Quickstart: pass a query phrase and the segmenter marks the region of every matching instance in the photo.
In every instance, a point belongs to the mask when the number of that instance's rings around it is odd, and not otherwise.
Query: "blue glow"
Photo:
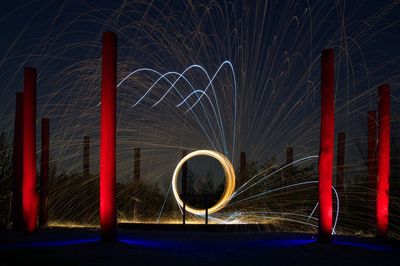
[[[356,247],[371,250],[376,251],[393,252],[397,252],[400,251],[391,246],[385,245],[370,244],[364,243],[354,242],[337,240],[333,240],[332,243],[336,245],[340,245],[345,246]]]
[[[0,249],[7,249],[26,248],[38,248],[57,247],[82,244],[88,243],[91,243],[100,241],[100,238],[91,238],[89,239],[77,239],[73,240],[55,241],[32,242],[19,243],[5,244],[0,245]]]
[[[160,241],[144,240],[135,239],[133,238],[119,237],[118,240],[122,243],[130,245],[146,247],[153,248],[165,247],[169,246],[168,244],[169,240],[168,242],[164,241]]]
[[[266,240],[261,243],[268,245],[266,246],[275,246],[279,247],[292,246],[306,245],[308,244],[315,243],[316,241],[316,239],[289,239],[285,240]]]
[[[119,237],[119,241],[126,244],[136,246],[146,247],[151,248],[172,248],[205,249],[209,248],[214,249],[222,246],[227,247],[232,246],[242,248],[251,248],[258,247],[262,248],[266,247],[275,248],[290,247],[310,244],[316,242],[316,239],[312,238],[286,239],[251,240],[237,241],[218,241],[216,242],[204,240],[190,241],[159,240],[146,240],[133,238],[123,237]]]

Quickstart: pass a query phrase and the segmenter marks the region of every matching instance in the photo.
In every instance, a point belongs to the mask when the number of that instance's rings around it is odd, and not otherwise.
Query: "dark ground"
[[[223,231],[205,232],[201,230],[191,231],[184,231],[172,229],[146,230],[122,227],[119,231],[119,242],[104,242],[100,240],[98,230],[82,228],[69,229],[65,228],[53,228],[39,231],[32,235],[27,236],[20,232],[0,231],[0,265],[149,265],[191,265],[195,264],[230,265],[336,265],[400,265],[400,246],[398,241],[379,241],[374,239],[347,237],[335,237],[331,244],[318,243],[313,235],[289,233],[276,233],[232,231]]]

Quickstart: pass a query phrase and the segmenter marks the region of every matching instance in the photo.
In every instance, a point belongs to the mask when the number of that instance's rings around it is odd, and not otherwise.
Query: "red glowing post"
[[[22,175],[23,167],[22,163],[23,159],[23,143],[23,103],[23,92],[17,92],[16,97],[15,122],[14,129],[13,154],[12,162],[13,172],[13,187],[12,216],[12,226],[14,230],[22,230]]]
[[[344,166],[345,162],[345,147],[346,137],[344,132],[340,132],[339,134],[338,132],[337,151],[337,157],[336,164],[337,162],[336,169],[336,181],[337,189],[339,196],[339,201],[341,205],[341,206],[345,206],[345,204],[343,204],[344,200],[344,195],[343,197],[344,189],[344,178],[345,170]]]
[[[318,237],[320,241],[329,242],[331,238],[332,228],[332,171],[334,151],[334,70],[334,53],[333,49],[327,49],[322,51],[321,68],[321,118],[320,135],[319,170],[319,228]]]
[[[35,231],[37,227],[38,201],[38,196],[36,192],[36,78],[37,76],[36,69],[30,68],[25,68],[24,73],[24,92],[23,123],[23,171],[22,194],[23,209],[24,229],[25,233],[31,233]]]
[[[376,191],[376,183],[377,185],[376,178],[377,164],[376,159],[377,153],[376,155],[377,139],[377,115],[376,111],[369,111],[367,115],[367,153],[368,159],[367,157],[368,175],[368,186],[370,191],[368,199],[369,203],[371,207],[371,223],[375,227],[375,216],[376,210],[375,212],[376,205],[375,207]]]
[[[48,219],[48,189],[49,167],[49,118],[42,118],[41,147],[41,168],[40,176],[41,174],[40,189],[40,204],[39,223],[40,228],[46,228]]]
[[[384,84],[378,87],[379,99],[379,126],[378,143],[377,166],[377,191],[376,208],[377,230],[377,236],[385,239],[388,235],[388,225],[389,191],[390,161],[390,85]]]
[[[116,71],[117,49],[117,37],[115,33],[111,32],[104,32],[103,37],[102,68],[101,111],[101,128],[100,151],[100,212],[101,234],[103,240],[116,240],[117,234],[116,223],[117,225],[115,197],[116,183]]]

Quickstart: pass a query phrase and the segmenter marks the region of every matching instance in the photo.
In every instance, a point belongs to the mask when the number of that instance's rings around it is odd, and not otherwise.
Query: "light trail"
[[[243,202],[248,201],[257,197],[269,194],[278,191],[290,188],[311,184],[318,184],[318,181],[305,181],[307,182],[302,182],[285,186],[270,190],[254,195],[238,201],[230,203],[229,206],[234,205]],[[338,193],[337,192],[333,185],[332,188],[335,194],[336,198],[336,204],[337,204],[335,220],[332,231],[332,234],[335,234],[335,231],[339,215],[339,206],[340,206]],[[316,207],[315,207],[307,220],[311,217],[318,205],[318,202],[316,206]]]
[[[178,190],[178,176],[184,163],[190,159],[197,156],[208,156],[218,160],[222,167],[224,171],[225,177],[225,186],[224,191],[221,197],[216,204],[208,209],[208,213],[211,214],[220,210],[228,204],[232,194],[235,188],[235,172],[231,163],[225,156],[214,151],[208,150],[198,150],[193,152],[186,155],[178,164],[175,169],[172,179],[172,189],[175,199],[180,207],[183,207],[183,202],[179,195]],[[198,209],[187,205],[186,210],[191,213],[197,215],[201,215],[205,213],[205,209]]]
[[[171,84],[167,91],[163,94],[157,102],[152,105],[152,108],[156,106],[170,93],[172,89],[178,90],[176,87],[177,82],[181,79],[187,82],[193,91],[190,95],[182,99],[184,100],[175,106],[178,107],[182,106],[194,94],[201,93],[197,100],[193,105],[189,107],[186,113],[190,111],[200,102],[201,98],[205,95],[209,101],[216,117],[217,117],[219,122],[218,124],[222,140],[226,139],[225,133],[222,124],[221,113],[218,102],[217,96],[213,85],[213,81],[224,66],[228,64],[233,79],[234,97],[234,115],[233,122],[234,120],[233,131],[232,162],[234,159],[234,149],[236,142],[237,99],[237,87],[235,74],[233,66],[230,61],[226,60],[218,68],[211,78],[208,72],[202,66],[195,64],[188,67],[181,73],[177,72],[169,72],[162,74],[153,69],[147,68],[141,68],[131,72],[118,83],[117,87],[121,86],[125,81],[133,75],[143,71],[149,71],[160,75],[158,78],[136,102],[136,103],[132,105],[132,108],[138,105],[152,90],[161,80],[165,80]],[[203,90],[199,89],[195,89],[191,82],[185,77],[185,73],[194,68],[199,69],[205,74],[208,80],[207,86]],[[213,103],[206,93],[209,88],[211,87],[215,100],[216,111]],[[171,83],[167,76],[175,74],[179,76]],[[228,151],[224,140],[224,147],[225,155],[228,155]]]
[[[270,177],[279,172],[297,163],[313,159],[316,159],[320,157],[316,155],[312,156],[308,156],[297,160],[280,168],[273,172],[265,176],[261,179],[253,184],[246,188],[243,188],[255,178],[261,175],[264,172],[268,170],[265,170],[257,174],[250,179],[246,182],[239,188],[235,192],[232,196],[232,198],[236,197],[242,193],[258,184],[269,177]]]

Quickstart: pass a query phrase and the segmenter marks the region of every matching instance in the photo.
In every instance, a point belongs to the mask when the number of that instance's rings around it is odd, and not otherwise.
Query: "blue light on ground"
[[[314,243],[317,241],[314,237],[308,238],[272,239],[242,240],[230,240],[210,241],[202,239],[203,240],[176,240],[164,239],[160,240],[148,239],[141,239],[133,237],[120,236],[117,240],[121,243],[134,246],[147,248],[170,249],[182,248],[195,249],[216,249],[214,248],[233,246],[237,248],[280,248],[300,246]],[[38,248],[59,247],[99,242],[101,237],[93,238],[79,239],[56,241],[50,241],[15,243],[7,243],[0,244],[0,250],[24,248]],[[391,246],[383,244],[378,244],[355,242],[335,239],[331,241],[333,245],[337,245],[360,248],[374,251],[387,252],[398,252],[399,250]]]
[[[258,242],[269,247],[287,247],[305,245],[317,242],[315,241],[317,240],[313,238],[310,238],[306,239],[293,239],[267,240],[263,240]]]
[[[222,240],[218,241],[196,240],[191,241],[187,240],[183,241],[169,240],[146,240],[134,238],[124,237],[119,237],[119,241],[126,244],[136,246],[146,247],[153,248],[185,248],[194,249],[198,248],[205,249],[209,248],[212,249],[223,247],[233,246],[237,248],[251,248],[258,247],[279,248],[290,247],[311,244],[317,241],[313,238],[285,239],[252,240]]]
[[[119,237],[118,240],[122,243],[135,246],[139,246],[152,248],[156,248],[171,247],[171,245],[172,241],[159,241],[143,240],[132,238],[123,237]]]

